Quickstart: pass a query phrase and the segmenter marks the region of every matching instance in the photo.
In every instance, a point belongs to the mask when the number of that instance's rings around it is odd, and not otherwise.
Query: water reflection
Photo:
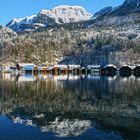
[[[52,131],[57,134],[59,134],[57,135],[61,137],[70,136],[78,136],[80,135],[90,128],[91,128],[91,121],[87,120],[83,120],[73,119],[74,120],[67,119],[59,120],[58,116],[55,120],[55,121],[49,123],[49,125],[44,126],[41,128],[42,132],[45,132]]]
[[[45,75],[42,74],[38,75],[24,74],[20,76],[12,76],[9,74],[5,74],[1,76],[0,83],[1,94],[0,95],[0,110],[1,114],[4,114],[14,121],[14,123],[18,123],[23,124],[29,126],[38,127],[43,132],[53,132],[55,136],[63,137],[70,136],[79,136],[87,132],[96,128],[102,130],[103,132],[110,131],[110,134],[115,132],[119,132],[120,134],[113,134],[112,140],[117,136],[121,139],[120,135],[126,139],[140,139],[140,82],[140,78],[135,76],[125,77],[114,76],[112,77],[88,75],[49,75],[51,74]]]

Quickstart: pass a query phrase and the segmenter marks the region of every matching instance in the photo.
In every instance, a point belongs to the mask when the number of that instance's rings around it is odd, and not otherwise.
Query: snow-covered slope
[[[0,24],[0,41],[4,41],[13,39],[13,38],[17,37],[17,34],[15,32],[8,28],[4,26],[1,26]]]
[[[8,25],[11,26],[15,24],[28,24],[32,23],[33,18],[37,16],[35,15],[31,15],[33,16],[27,16],[24,18],[20,18],[18,19],[14,18],[11,22],[10,21]]]
[[[67,23],[83,21],[88,20],[92,17],[92,15],[86,11],[83,7],[79,6],[72,6],[62,5],[60,6],[54,7],[53,9],[49,10],[42,10],[37,14],[39,15],[34,15],[27,17],[24,18],[14,19],[7,24],[8,27],[16,31],[20,31],[25,30],[31,29],[29,30],[35,29],[39,27],[58,24],[63,24]]]

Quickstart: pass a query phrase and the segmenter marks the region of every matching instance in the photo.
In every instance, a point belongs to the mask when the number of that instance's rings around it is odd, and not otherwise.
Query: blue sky
[[[76,5],[83,6],[88,12],[93,13],[94,13],[100,9],[105,7],[108,6],[117,6],[123,3],[125,1],[123,0],[0,0],[0,24],[6,25],[11,19],[16,18],[28,16],[33,14],[37,14],[41,9],[50,9],[58,5]]]

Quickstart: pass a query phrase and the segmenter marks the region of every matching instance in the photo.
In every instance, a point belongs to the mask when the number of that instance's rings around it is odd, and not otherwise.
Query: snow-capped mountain
[[[37,14],[39,15],[33,15],[28,17],[16,19],[14,19],[7,24],[8,27],[16,31],[28,30],[32,30],[36,29],[41,26],[41,27],[58,24],[63,24],[67,23],[83,21],[88,20],[92,17],[92,14],[88,13],[83,7],[77,6],[72,6],[63,5],[55,7],[53,9],[49,10],[42,10]]]
[[[76,22],[90,19],[92,15],[86,11],[83,7],[77,6],[66,6],[60,5],[62,6],[58,6],[54,8],[51,10],[40,10],[42,11],[38,14],[41,15],[45,15],[55,20],[56,23],[60,24],[65,23]]]
[[[9,24],[9,26],[11,26],[15,24],[28,24],[32,23],[33,18],[37,17],[35,16],[37,15],[33,15],[31,16],[26,16],[25,18],[21,18],[17,19],[16,18],[12,20]]]

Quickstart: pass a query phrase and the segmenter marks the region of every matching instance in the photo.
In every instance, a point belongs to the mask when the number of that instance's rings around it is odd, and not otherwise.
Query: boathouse
[[[38,72],[38,67],[34,65],[27,65],[23,67],[22,70],[23,71],[27,73],[30,72],[30,73],[33,72]]]
[[[4,70],[2,71],[9,73],[18,71],[16,70],[18,69],[14,66],[3,66],[1,70]]]
[[[61,69],[60,65],[55,65],[53,66],[52,66],[51,70],[52,74],[60,74]],[[50,67],[49,66],[49,68],[50,68]]]
[[[79,65],[68,65],[69,70],[73,73],[75,74],[79,74],[80,72],[81,66]]]
[[[35,64],[33,63],[17,63],[16,66],[18,70],[22,70],[23,68],[27,66],[27,67],[30,66],[28,67],[32,66],[35,66]]]
[[[84,67],[83,66],[80,70],[82,74],[86,74],[87,72],[86,68]]]
[[[45,72],[45,73],[50,71],[48,67],[46,66],[38,66],[38,71],[41,72]]]
[[[119,74],[122,76],[128,76],[132,74],[132,72],[133,68],[131,66],[125,65],[123,66],[119,69]]]
[[[140,76],[140,65],[137,65],[133,70],[135,76]]]
[[[60,69],[61,73],[68,73],[69,71],[69,69],[67,65],[58,65],[59,69]]]
[[[118,70],[116,66],[112,64],[109,64],[101,68],[101,74],[106,75],[115,75],[117,71]]]
[[[101,66],[99,65],[88,65],[87,68],[87,72],[90,73],[100,73]]]

